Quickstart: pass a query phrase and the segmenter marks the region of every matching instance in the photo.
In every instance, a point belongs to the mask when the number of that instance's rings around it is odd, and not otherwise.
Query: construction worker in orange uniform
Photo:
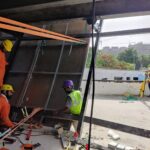
[[[3,83],[3,81],[5,73],[5,69],[7,64],[6,57],[6,52],[11,52],[13,45],[12,41],[8,40],[5,40],[1,43],[0,48],[0,89],[2,87]]]
[[[14,90],[12,86],[13,85],[8,84],[4,84],[1,88],[0,101],[0,126],[5,126],[11,128],[15,127],[14,126],[14,124],[9,118],[10,108],[9,99],[13,96]]]

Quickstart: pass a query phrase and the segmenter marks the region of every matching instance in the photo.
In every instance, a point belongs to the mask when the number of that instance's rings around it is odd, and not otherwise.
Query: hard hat
[[[11,41],[7,39],[8,40],[4,40],[2,43],[2,44],[6,50],[6,51],[11,52],[13,45],[12,41]]]
[[[74,85],[74,84],[72,80],[65,80],[63,86],[64,87],[72,87],[73,89]]]
[[[10,91],[14,92],[14,89],[12,85],[8,84],[4,84],[1,89],[1,90]]]

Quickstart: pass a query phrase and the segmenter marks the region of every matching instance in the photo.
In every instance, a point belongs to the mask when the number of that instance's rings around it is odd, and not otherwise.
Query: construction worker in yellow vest
[[[66,105],[64,111],[64,112],[68,112],[74,115],[80,115],[81,110],[82,106],[82,100],[83,102],[81,94],[82,93],[78,90],[74,90],[74,84],[72,80],[67,80],[65,81],[64,82],[63,87],[65,91],[66,95],[67,93],[66,101]]]

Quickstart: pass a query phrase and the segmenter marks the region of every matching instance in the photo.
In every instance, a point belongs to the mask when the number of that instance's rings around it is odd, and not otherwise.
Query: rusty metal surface
[[[13,65],[11,72],[12,71],[26,71],[26,72],[28,71],[32,61],[36,47],[34,46],[30,47],[20,47],[14,62]]]
[[[88,48],[88,44],[76,44],[71,45],[70,43],[64,43],[59,41],[49,40],[32,40],[30,41],[22,41],[20,46],[14,59],[14,62],[7,78],[7,83],[13,84],[15,89],[15,93],[13,97],[10,102],[12,107],[11,110],[11,117],[13,121],[16,121],[22,117],[22,115],[20,112],[20,107],[28,106],[27,107],[29,111],[31,107],[32,108],[39,107],[43,107],[45,111],[51,111],[60,109],[64,108],[66,102],[65,99],[66,96],[63,88],[62,87],[64,80],[69,79],[73,80],[75,84],[75,89],[79,89],[81,83],[83,71],[85,64]],[[51,28],[51,30],[55,31],[59,30],[62,33],[66,33],[65,23],[67,24],[69,32],[72,33],[80,33],[87,30],[86,22],[82,20],[79,20],[69,23],[69,21],[65,22],[57,22],[50,26],[48,21],[47,23],[42,25],[47,28]],[[37,118],[46,125],[50,126],[60,121],[57,119],[52,120],[44,117],[47,115],[42,115]],[[66,127],[70,127],[70,121],[64,121],[66,122],[61,121]],[[13,109],[13,108],[17,108],[17,111]],[[77,26],[78,23],[81,26]]]
[[[76,46],[65,46],[65,48],[62,58],[60,66],[59,72],[82,72],[82,67],[83,69],[84,62],[86,58],[86,46],[84,45],[78,45]]]
[[[40,52],[38,60],[36,66],[35,71],[39,71],[40,73],[40,71],[47,72],[54,72],[56,68],[58,59],[60,52],[61,46],[44,46]]]
[[[52,77],[50,76],[43,76],[39,75],[35,75],[33,76],[26,93],[25,96],[24,100],[22,104],[22,106],[33,107],[44,107],[44,104],[48,94],[48,89],[50,88],[52,80]]]
[[[26,106],[31,108],[36,107],[42,107],[48,110],[51,109],[59,109],[64,107],[65,103],[65,93],[62,87],[64,80],[69,79],[73,80],[75,83],[75,88],[78,89],[80,85],[81,78],[83,73],[83,70],[85,63],[87,51],[87,45],[73,45],[67,43],[64,47],[63,53],[61,55],[61,46],[59,41],[57,47],[57,41],[55,41],[55,45],[52,45],[52,41],[43,41],[42,46],[38,47],[38,41],[27,41],[21,43],[13,64],[12,69],[9,74],[7,82],[13,84],[16,92],[14,96],[11,100],[12,106]],[[69,21],[65,22],[62,22],[62,29],[61,26],[61,22],[56,22],[55,24],[49,25],[49,22],[47,22],[48,26],[45,26],[55,31],[61,31],[63,34],[65,31],[65,24],[69,24],[69,32],[73,32],[77,33],[77,32],[85,30],[86,22],[82,20],[77,20],[69,23]],[[40,51],[37,57],[33,71],[30,72],[31,67],[33,63],[37,48],[40,48]],[[26,84],[29,74],[29,71],[32,79]],[[61,62],[58,69],[58,73],[56,70],[58,62]],[[54,76],[56,77],[55,79],[54,86],[51,85],[54,80]],[[23,86],[27,86],[25,91],[23,91]],[[51,86],[53,91],[50,93]],[[23,93],[23,99],[20,98]],[[78,23],[81,26],[77,26]]]

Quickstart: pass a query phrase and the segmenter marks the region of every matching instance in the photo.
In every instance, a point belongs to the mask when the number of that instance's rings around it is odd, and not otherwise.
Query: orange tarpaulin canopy
[[[65,41],[69,42],[82,43],[86,43],[85,41],[75,38],[68,36],[58,33],[50,31],[40,28],[33,26],[23,23],[9,19],[8,18],[0,17],[0,28],[9,30],[27,34],[36,36],[48,38],[52,39]]]

